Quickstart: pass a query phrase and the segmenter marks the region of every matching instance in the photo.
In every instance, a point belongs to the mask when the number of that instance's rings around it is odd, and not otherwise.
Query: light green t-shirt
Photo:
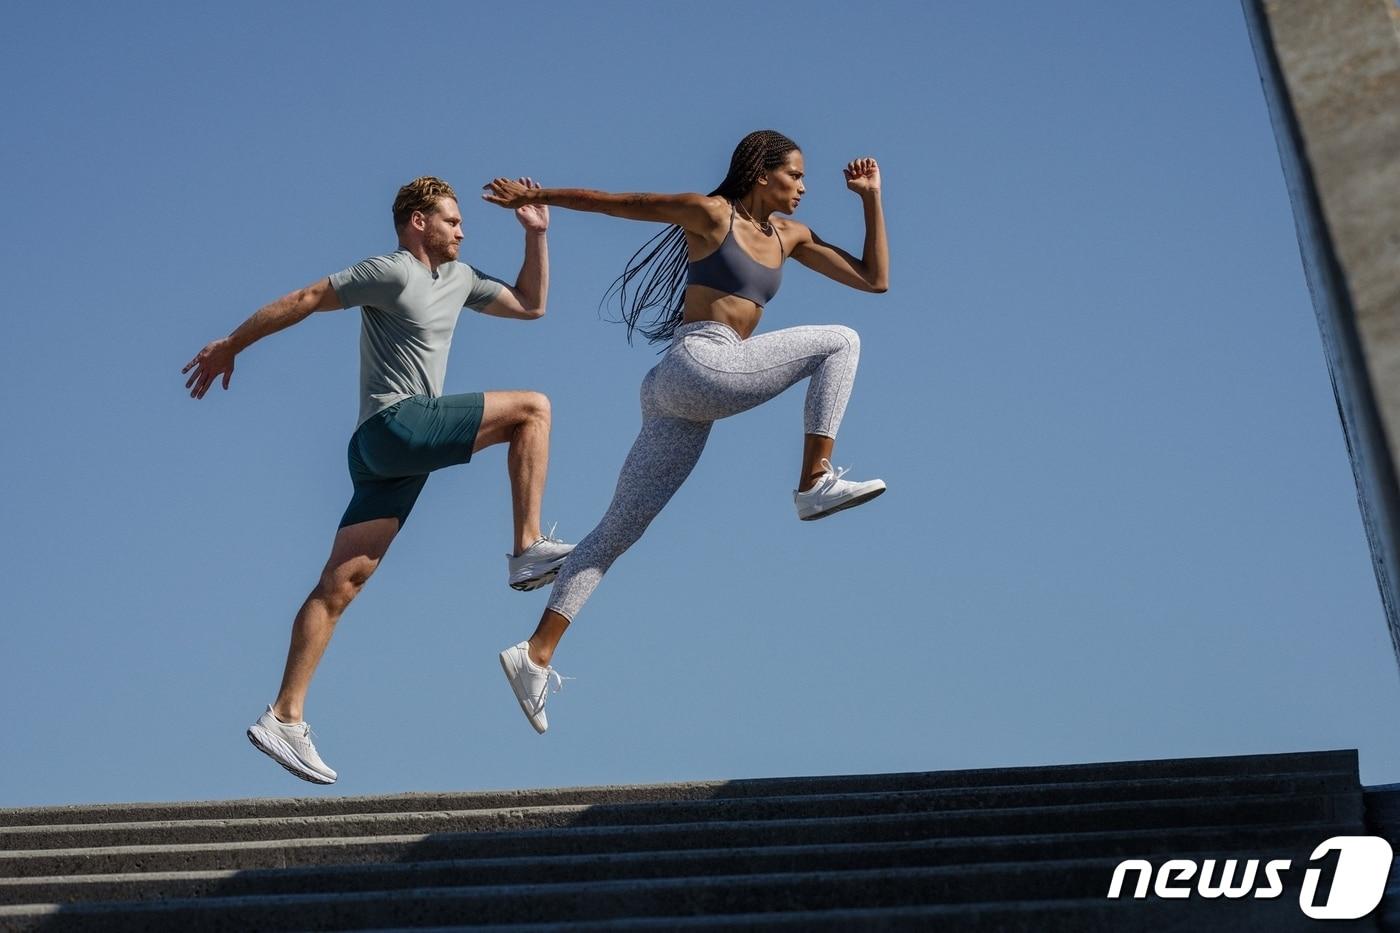
[[[440,265],[435,274],[404,249],[389,254],[371,257],[328,277],[343,307],[362,307],[360,387],[360,410],[357,425],[404,398],[415,395],[441,396],[451,341],[462,307],[481,311],[499,295],[505,283],[478,272],[465,263],[450,262]]]

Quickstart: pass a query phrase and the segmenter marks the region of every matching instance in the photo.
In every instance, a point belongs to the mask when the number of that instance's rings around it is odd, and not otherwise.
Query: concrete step
[[[1112,870],[1123,858],[1288,858],[1300,863],[1327,836],[1364,832],[1366,818],[1353,751],[958,772],[846,776],[526,791],[24,809],[0,812],[0,931],[465,928],[559,929],[926,929],[933,924],[978,930],[1300,930],[1296,889],[1275,901],[1106,901]]]
[[[342,893],[188,899],[116,904],[72,905],[59,910],[40,906],[0,908],[0,930],[99,929],[116,933],[129,930],[374,929],[411,920],[410,925],[517,922],[556,923],[610,918],[704,916],[782,911],[847,910],[921,905],[942,906],[960,903],[995,904],[1013,889],[1018,899],[1046,901],[1061,899],[1092,901],[1105,895],[1116,861],[1110,858],[942,868],[912,867],[651,879],[633,879],[599,882],[427,888]],[[1285,875],[1284,903],[1297,915],[1300,878]],[[1129,901],[1137,908],[1160,900]],[[1229,906],[1224,898],[1213,903]]]
[[[812,845],[940,839],[972,859],[985,849],[988,859],[1015,845],[1063,847],[1073,855],[1122,850],[1113,846],[1143,846],[1158,836],[1165,848],[1178,843],[1198,848],[1217,846],[1220,835],[1238,839],[1242,848],[1275,842],[1291,844],[1293,833],[1311,833],[1308,838],[1323,839],[1339,826],[1347,832],[1359,832],[1358,823],[1303,822],[1272,826],[1192,826],[1188,821],[1201,815],[1186,812],[1178,824],[1162,828],[1099,830],[1081,823],[1070,832],[1037,833],[1033,826],[1020,825],[1011,834],[970,836],[946,832],[945,822],[935,815],[782,820],[759,823],[725,821],[654,826],[588,827],[561,832],[556,830],[311,839],[204,845],[132,846],[0,854],[0,878],[122,873],[136,866],[142,871],[233,870],[284,869],[295,866],[349,865],[382,862],[634,852],[768,845]]]
[[[714,820],[771,820],[811,815],[848,816],[911,812],[986,812],[1045,809],[1103,802],[1158,804],[1173,800],[1257,801],[1269,798],[1301,809],[1345,791],[1346,778],[1326,774],[1252,778],[1150,780],[1146,781],[864,793],[798,795],[617,804],[520,807],[481,810],[360,813],[327,816],[236,819],[194,819],[0,828],[0,851],[82,848],[110,845],[154,845],[338,836],[358,836],[627,824],[635,825]]]
[[[453,931],[476,933],[593,933],[688,930],[810,931],[814,933],[850,933],[857,930],[887,933],[926,933],[931,930],[965,933],[1215,933],[1317,933],[1319,929],[1343,931],[1374,931],[1373,921],[1329,921],[1321,928],[1318,921],[1308,919],[1287,898],[1260,902],[1178,901],[1111,902],[1095,898],[1080,900],[1030,901],[1021,900],[971,905],[935,905],[819,911],[774,912],[693,917],[622,918],[567,923],[381,928],[381,933],[446,933]]]
[[[836,833],[845,841],[870,841],[874,838],[936,838],[942,836],[992,836],[1095,832],[1151,828],[1271,826],[1309,824],[1361,825],[1359,795],[1315,795],[1307,796],[1266,795],[1238,798],[1147,801],[961,811],[894,810],[836,817],[756,818],[720,820],[735,814],[711,811],[683,822],[662,825],[672,833],[662,848],[686,848],[686,837],[702,832],[716,845],[762,844],[786,829],[828,837]],[[411,825],[437,833],[454,832],[453,842],[471,846],[470,836],[507,826],[517,830],[527,827],[548,832],[532,834],[513,833],[486,841],[494,847],[522,844],[562,853],[595,843],[587,830],[603,827],[627,829],[609,836],[611,845],[645,848],[649,829],[658,828],[654,819],[631,825],[628,813],[597,814],[577,808],[539,808],[501,813],[447,815],[438,820],[426,815]],[[118,870],[100,849],[0,851],[0,878]],[[217,832],[212,844],[227,846],[238,841],[227,836],[254,835],[259,842],[274,842],[283,866],[306,863],[292,860],[301,850],[289,841],[313,835],[333,841],[332,848],[343,848],[337,828],[354,837],[363,827],[357,818],[318,818],[316,826],[235,827],[249,832]],[[122,846],[115,859],[152,868],[161,846]],[[414,846],[433,841],[419,832]],[[385,830],[384,824],[370,823],[370,830]],[[343,826],[335,825],[342,820],[355,821]]]
[[[1256,777],[1262,774],[1357,775],[1359,766],[1355,750],[1155,760],[951,771],[752,779],[664,784],[454,793],[422,793],[366,797],[279,798],[179,803],[145,803],[0,809],[0,827],[205,819],[239,819],[379,813],[503,809],[545,806],[617,804],[669,801],[965,788],[1196,778]]]
[[[695,813],[723,813],[741,818],[775,818],[802,807],[823,808],[823,813],[883,813],[887,811],[1060,806],[1086,801],[1170,800],[1286,794],[1293,796],[1347,792],[1355,781],[1343,773],[1326,773],[1153,779],[1023,786],[1019,785],[864,793],[814,793],[698,799],[684,795],[674,800],[650,800],[622,803],[490,808],[484,810],[358,811],[348,814],[298,815],[294,817],[198,818],[44,825],[26,824],[0,828],[0,850],[75,848],[121,842],[131,845],[157,845],[162,842],[250,841],[261,838],[347,834],[354,827],[413,827],[432,820],[498,820],[501,814],[588,813],[603,821],[611,814],[629,813],[629,822],[673,822]]]
[[[1306,832],[1273,830],[1242,840],[1238,832],[1209,831],[1166,835],[1138,833],[1097,836],[1090,845],[1074,836],[1057,836],[1028,840],[1012,837],[993,845],[980,840],[934,840],[789,846],[782,845],[570,855],[387,862],[285,869],[143,872],[0,879],[0,904],[61,903],[317,892],[324,893],[444,886],[526,884],[530,883],[773,873],[887,867],[993,866],[1092,857],[1111,859],[1166,857],[1232,858],[1244,851],[1254,858],[1283,857],[1300,864],[1320,839],[1343,830],[1337,826],[1309,828]]]

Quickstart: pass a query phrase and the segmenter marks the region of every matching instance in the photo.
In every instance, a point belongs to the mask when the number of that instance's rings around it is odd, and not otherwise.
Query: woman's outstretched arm
[[[825,242],[807,227],[800,226],[800,238],[791,251],[792,257],[804,265],[838,282],[863,291],[882,292],[888,290],[889,268],[888,247],[881,198],[881,184],[879,167],[873,158],[852,160],[843,170],[848,188],[860,196],[862,202],[866,232],[862,255],[858,259],[839,247]]]
[[[715,224],[719,199],[698,194],[614,193],[588,189],[568,188],[530,188],[507,178],[496,178],[483,187],[482,199],[506,208],[516,208],[529,204],[542,204],[574,210],[601,213],[626,219],[673,224],[703,236]]]

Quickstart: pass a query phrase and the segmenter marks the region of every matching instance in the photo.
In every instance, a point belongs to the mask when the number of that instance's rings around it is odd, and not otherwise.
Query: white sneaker
[[[323,762],[310,738],[311,730],[305,721],[288,725],[277,719],[270,706],[246,732],[252,744],[297,777],[310,782],[320,784],[333,784],[337,778],[337,773]]]
[[[553,537],[553,526],[549,534],[543,535],[518,555],[508,555],[508,583],[511,588],[520,591],[529,591],[542,587],[555,579],[562,564],[575,546]]]
[[[833,468],[829,460],[825,459],[819,461],[825,472],[808,491],[794,491],[794,499],[799,519],[805,521],[815,520],[864,503],[882,494],[887,488],[881,479],[860,482],[842,480],[847,468]]]
[[[504,650],[499,655],[502,668],[521,708],[536,731],[542,735],[547,729],[548,723],[544,708],[549,685],[552,679],[556,693],[561,689],[563,680],[572,679],[563,677],[552,666],[540,667],[531,660],[528,653],[529,643],[525,641]]]

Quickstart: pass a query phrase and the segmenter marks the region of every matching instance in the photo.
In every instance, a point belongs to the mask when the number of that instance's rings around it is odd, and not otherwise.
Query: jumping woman
[[[670,342],[662,360],[646,374],[641,387],[642,429],[624,464],[608,512],[564,562],[538,627],[529,639],[501,652],[500,661],[521,707],[537,732],[546,732],[545,698],[550,681],[562,682],[550,664],[560,638],[613,562],[636,541],[693,470],[715,420],[741,413],[774,397],[801,380],[809,379],[804,412],[805,442],[795,500],[799,520],[815,520],[873,499],[887,488],[880,479],[852,483],[829,460],[857,367],[860,340],[854,330],[840,325],[800,326],[753,336],[764,309],[780,287],[783,261],[790,257],[839,283],[867,292],[887,291],[889,261],[876,160],[857,158],[843,169],[847,187],[862,199],[866,234],[860,259],[822,240],[805,225],[789,218],[805,192],[803,155],[794,142],[776,131],[751,132],[736,146],[726,178],[711,194],[610,193],[583,189],[535,188],[500,177],[487,184],[482,198],[506,208],[546,205],[670,225],[636,252],[610,291],[618,292],[630,339],[637,328],[652,342]]]

